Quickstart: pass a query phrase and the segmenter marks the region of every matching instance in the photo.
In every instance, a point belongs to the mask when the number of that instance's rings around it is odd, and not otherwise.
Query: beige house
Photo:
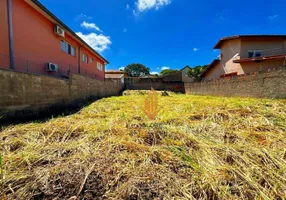
[[[187,73],[191,68],[188,66],[186,66],[179,71],[175,73],[172,73],[161,76],[162,79],[163,77],[163,81],[166,82],[193,82],[193,79],[188,76]]]
[[[110,71],[105,71],[105,79],[108,80],[109,80],[113,82],[120,83],[124,84],[124,78],[127,78],[128,76],[126,72],[122,71],[112,70],[108,70]]]
[[[239,75],[262,71],[266,71],[270,69],[279,67],[286,66],[286,35],[239,35],[237,36],[233,36],[227,37],[220,39],[214,47],[214,49],[220,49],[220,54],[217,59],[212,62],[203,72],[201,76],[203,78],[206,80],[217,79],[226,77]]]

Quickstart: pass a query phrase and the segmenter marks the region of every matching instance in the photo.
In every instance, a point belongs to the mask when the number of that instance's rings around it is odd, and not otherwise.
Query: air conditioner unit
[[[46,71],[49,72],[57,72],[58,70],[58,65],[56,64],[50,63],[46,63]]]
[[[63,37],[65,37],[65,33],[64,29],[57,25],[55,25],[55,33],[60,36]]]

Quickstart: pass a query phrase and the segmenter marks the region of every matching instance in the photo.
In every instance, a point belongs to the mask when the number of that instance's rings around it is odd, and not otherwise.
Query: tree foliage
[[[187,72],[187,75],[192,78],[196,81],[200,81],[201,79],[201,77],[200,76],[203,71],[208,65],[204,65],[202,66],[198,65],[200,66],[197,66],[191,69]]]
[[[127,76],[133,77],[137,77],[146,75],[150,75],[150,69],[145,66],[145,65],[137,63],[132,63],[134,64],[130,64],[125,67],[124,72],[125,72],[129,75]]]
[[[160,75],[164,75],[172,73],[174,73],[178,72],[178,70],[166,69],[162,70],[160,73]]]

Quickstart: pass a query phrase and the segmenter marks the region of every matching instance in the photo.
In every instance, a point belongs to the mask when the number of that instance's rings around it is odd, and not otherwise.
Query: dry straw
[[[78,113],[69,116],[56,118],[43,123],[31,123],[3,128],[0,134],[2,162],[1,169],[3,173],[1,196],[10,199],[285,199],[286,183],[286,109],[285,100],[211,97],[207,96],[191,96],[169,93],[171,96],[160,96],[158,103],[160,110],[155,120],[151,121],[142,110],[148,91],[126,91],[124,96],[102,99],[83,109]]]

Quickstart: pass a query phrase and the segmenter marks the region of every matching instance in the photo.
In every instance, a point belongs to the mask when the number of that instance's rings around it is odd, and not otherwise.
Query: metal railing
[[[46,63],[40,63],[15,57],[14,60],[14,66],[15,64],[13,71],[30,73],[34,74],[51,76],[61,78],[68,78],[69,73],[79,74],[85,76],[96,79],[99,78],[97,77],[99,76],[89,69],[83,68],[83,66],[80,70],[80,73],[78,73],[78,66],[73,65],[69,64],[65,65],[61,65],[59,66],[59,70],[56,72],[49,72],[45,70],[45,67]],[[4,54],[0,54],[0,68],[3,69],[11,69],[10,66],[10,59],[9,55]]]
[[[286,54],[286,47],[281,47],[283,48],[268,49],[262,51],[262,55],[263,57],[267,56],[271,56],[280,55]]]

